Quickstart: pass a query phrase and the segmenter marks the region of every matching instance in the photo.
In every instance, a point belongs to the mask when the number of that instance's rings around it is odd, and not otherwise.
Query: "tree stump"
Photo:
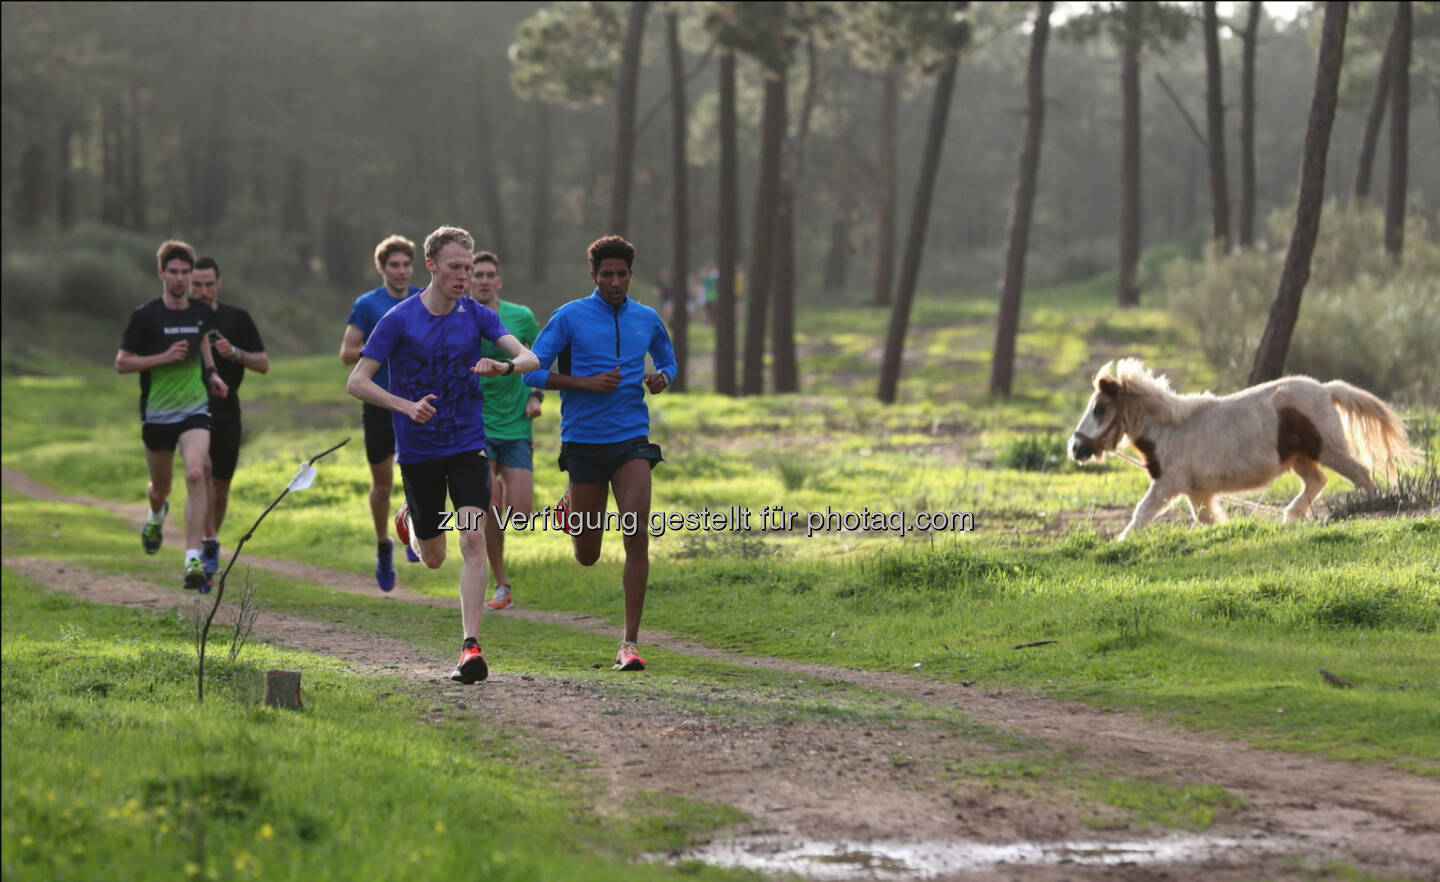
[[[300,693],[301,671],[272,669],[267,672],[264,705],[297,710],[303,709]]]

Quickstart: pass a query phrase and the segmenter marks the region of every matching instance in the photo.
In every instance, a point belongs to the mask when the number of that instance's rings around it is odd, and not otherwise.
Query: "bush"
[[[1341,211],[1334,204],[1327,205],[1300,314],[1286,362],[1287,372],[1311,375],[1321,380],[1343,379],[1402,402],[1436,404],[1440,388],[1440,355],[1433,342],[1440,337],[1440,297],[1436,297],[1436,279],[1440,277],[1440,246],[1428,235],[1423,218],[1412,214],[1407,225],[1404,264],[1396,267],[1383,252],[1383,217],[1374,209]],[[1282,211],[1272,215],[1269,241],[1253,251],[1199,262],[1172,261],[1162,274],[1173,314],[1197,332],[1206,357],[1225,389],[1237,389],[1245,385],[1282,269],[1290,216]]]
[[[1000,467],[1026,471],[1047,471],[1061,467],[1066,463],[1066,442],[1065,438],[1047,434],[1043,436],[1028,434],[1011,441],[1000,453],[996,460],[996,465]]]

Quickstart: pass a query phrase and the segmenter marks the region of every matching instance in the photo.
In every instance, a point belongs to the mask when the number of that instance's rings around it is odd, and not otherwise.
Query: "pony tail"
[[[1409,465],[1418,459],[1419,451],[1409,443],[1403,423],[1393,409],[1375,395],[1343,381],[1335,380],[1324,384],[1341,416],[1347,442],[1356,458],[1373,471],[1377,471],[1393,481],[1400,466]]]

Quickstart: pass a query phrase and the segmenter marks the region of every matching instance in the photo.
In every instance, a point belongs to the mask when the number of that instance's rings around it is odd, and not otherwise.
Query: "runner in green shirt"
[[[492,516],[485,520],[487,554],[495,582],[494,597],[486,605],[493,610],[505,609],[512,604],[510,579],[504,565],[504,534],[499,525],[510,521],[505,509],[527,515],[533,511],[533,457],[532,420],[540,415],[543,392],[525,387],[518,372],[507,376],[479,378],[484,397],[484,421],[492,483],[491,501]],[[501,323],[528,349],[540,332],[532,310],[520,304],[498,299],[503,286],[498,257],[491,251],[476,252],[470,286],[473,299],[498,313]],[[501,360],[507,356],[494,344],[484,340],[482,355]]]
[[[162,524],[168,512],[175,449],[179,448],[185,465],[187,492],[185,525],[186,539],[184,588],[205,591],[211,586],[200,556],[203,523],[210,501],[210,394],[224,398],[229,388],[215,371],[213,354],[207,337],[213,317],[211,307],[190,301],[189,290],[196,257],[193,248],[184,242],[168,240],[157,251],[157,274],[162,284],[162,296],[137,308],[128,321],[114,365],[118,373],[140,373],[142,433],[149,476],[147,491],[150,513],[142,532],[142,547],[151,555],[162,546]]]

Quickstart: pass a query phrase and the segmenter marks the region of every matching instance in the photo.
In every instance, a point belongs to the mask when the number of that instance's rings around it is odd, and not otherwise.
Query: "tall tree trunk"
[[[806,149],[810,124],[818,94],[818,60],[814,38],[807,41],[807,76],[797,134],[791,149],[793,159],[787,171],[783,169],[776,223],[777,243],[772,259],[774,318],[772,341],[774,391],[778,393],[799,392],[799,383],[795,336],[796,275],[795,270],[795,220],[797,191],[804,187]]]
[[[1357,205],[1367,201],[1370,193],[1374,158],[1380,131],[1392,90],[1391,86],[1399,14],[1397,9],[1397,18],[1392,25],[1379,69],[1366,118],[1356,164],[1352,202]]]
[[[785,72],[766,71],[760,169],[756,188],[753,238],[747,297],[746,323],[742,365],[741,395],[756,395],[764,392],[764,364],[766,323],[769,294],[772,286],[774,242],[777,230],[776,217],[778,209],[783,146],[787,123]]]
[[[125,202],[127,210],[127,225],[133,230],[142,232],[148,227],[148,216],[143,168],[142,142],[140,120],[140,99],[138,85],[132,80],[129,91],[128,147]]]
[[[674,306],[671,321],[671,327],[678,368],[675,384],[675,391],[683,391],[686,386],[688,357],[689,267],[688,247],[689,227],[688,199],[689,193],[687,162],[687,124],[683,55],[678,34],[678,12],[672,7],[666,11],[667,39],[671,78],[672,136],[672,192],[673,198],[672,237],[672,302]]]
[[[1001,283],[999,311],[993,355],[990,390],[993,395],[1007,397],[1011,396],[1016,343],[1030,231],[1041,149],[1044,117],[1044,65],[1049,33],[1049,20],[1054,4],[1048,0],[1038,3],[1030,49],[1026,83],[1027,109],[1008,233],[1005,273]]]
[[[875,217],[877,222],[876,271],[873,303],[877,306],[890,306],[892,295],[892,281],[894,273],[898,176],[897,140],[900,73],[898,66],[893,65],[884,72],[878,151],[879,167],[877,176],[878,194]]]
[[[1390,156],[1384,241],[1386,251],[1397,264],[1402,259],[1406,206],[1408,159],[1408,125],[1410,112],[1409,75],[1413,23],[1412,0],[1399,0],[1394,28],[1396,35],[1392,74]]]
[[[535,174],[533,182],[532,235],[530,254],[530,277],[533,282],[545,283],[549,256],[551,212],[550,201],[550,178],[553,174],[552,163],[551,110],[546,102],[537,99],[534,103],[536,117]]]
[[[736,57],[733,49],[721,48],[719,64],[719,130],[720,146],[719,195],[717,250],[717,289],[714,320],[716,337],[714,374],[716,392],[732,396],[736,394],[736,292],[735,287],[739,237],[738,215],[739,211],[736,100]]]
[[[294,249],[294,254],[296,270],[301,277],[308,277],[310,273],[311,238],[306,206],[309,201],[306,163],[302,155],[294,152],[287,160],[286,174],[287,184],[280,208],[279,225]]]
[[[101,105],[101,137],[102,167],[100,221],[106,225],[123,226],[125,221],[124,192],[125,154],[124,150],[125,132],[123,105],[119,98],[105,98]]]
[[[55,194],[57,223],[61,230],[69,230],[75,224],[75,190],[73,169],[71,168],[72,142],[74,131],[73,122],[68,114],[61,118],[58,139],[59,153],[57,161],[56,196]]]
[[[507,225],[499,181],[500,177],[492,133],[497,119],[493,114],[488,95],[487,80],[482,69],[477,75],[475,91],[479,124],[475,145],[480,188],[490,234],[490,244],[487,248],[496,252],[502,260],[507,260],[510,256],[506,234]]]
[[[1206,91],[1208,146],[1212,216],[1212,239],[1222,255],[1228,254],[1230,247],[1230,225],[1224,130],[1224,114],[1219,37],[1219,25],[1215,0],[1205,0],[1203,5],[1207,87]]]
[[[852,206],[847,203],[841,203],[833,220],[829,236],[829,243],[823,265],[822,290],[829,296],[839,293],[844,287],[848,273],[848,253],[850,246],[850,225],[853,219]]]
[[[1251,0],[1247,22],[1243,37],[1243,53],[1241,91],[1241,122],[1240,126],[1241,148],[1241,184],[1238,235],[1239,246],[1243,249],[1253,248],[1256,194],[1255,143],[1255,64],[1259,23],[1263,7],[1261,0]]]
[[[1342,0],[1329,0],[1325,4],[1324,23],[1315,83],[1304,146],[1294,226],[1281,277],[1257,351],[1249,380],[1252,385],[1275,379],[1282,375],[1290,341],[1298,316],[1302,295],[1309,276],[1311,259],[1320,224],[1329,142],[1334,119],[1348,14],[1348,4]]]
[[[795,347],[794,320],[794,301],[795,271],[794,240],[795,188],[787,181],[782,186],[776,212],[776,242],[772,258],[772,274],[774,278],[774,318],[772,340],[773,359],[772,368],[773,390],[777,393],[799,392],[798,370]]]
[[[958,53],[952,53],[938,75],[908,234],[887,333],[877,392],[878,400],[892,404],[896,399],[909,313],[916,288],[931,204],[958,65]]]
[[[648,10],[648,0],[634,0],[630,7],[615,98],[616,116],[616,129],[613,172],[611,183],[611,201],[607,233],[626,236],[629,225],[629,207],[633,178],[636,101],[645,17]]]
[[[1125,27],[1127,34],[1122,45],[1122,82],[1123,104],[1119,263],[1117,286],[1118,306],[1125,307],[1139,305],[1139,294],[1136,276],[1140,249],[1141,218],[1140,93],[1140,35],[1143,24],[1144,8],[1140,0],[1128,0],[1125,4]]]
[[[23,229],[29,229],[38,226],[41,217],[44,197],[46,151],[38,144],[31,144],[22,154],[20,163],[19,176],[13,199],[16,224]]]

